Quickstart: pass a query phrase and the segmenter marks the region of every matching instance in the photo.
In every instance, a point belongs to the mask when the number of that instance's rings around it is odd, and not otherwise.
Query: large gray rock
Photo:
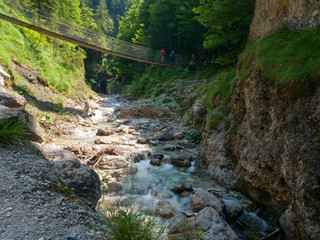
[[[191,206],[194,212],[198,212],[207,207],[212,207],[221,215],[219,216],[223,216],[222,204],[221,203],[214,195],[203,189],[199,188],[198,188],[195,193],[192,197],[191,202]]]
[[[213,208],[207,207],[202,210],[195,216],[187,219],[179,223],[174,226],[169,230],[169,234],[174,235],[176,234],[180,236],[184,236],[184,239],[196,239],[196,235],[197,230],[201,230],[204,237],[208,240],[238,240],[239,238],[231,228],[219,215]]]
[[[143,104],[141,105],[128,107],[124,107],[120,108],[120,112],[117,114],[117,118],[157,118],[170,117],[171,115],[170,111],[167,108],[154,105],[150,104]]]
[[[228,218],[232,221],[233,221],[243,212],[243,208],[240,202],[236,200],[223,200],[223,203],[225,207]]]
[[[15,94],[7,92],[0,92],[0,105],[10,108],[24,108],[27,102],[26,102],[25,98],[17,94]]]
[[[87,165],[81,164],[76,157],[72,156],[68,159],[67,157],[71,154],[63,154],[61,153],[59,158],[53,155],[54,161],[51,162],[52,167],[61,179],[67,186],[71,188],[76,195],[86,201],[91,207],[95,207],[100,197],[100,181],[98,176],[96,172],[91,168]],[[55,151],[59,157],[59,151]]]
[[[256,215],[255,213],[244,211],[242,215],[237,220],[243,223],[255,232],[258,233],[262,235],[266,235],[267,233],[272,231],[272,229],[270,225],[265,221],[261,218]]]
[[[175,209],[173,205],[168,201],[159,201],[157,205],[156,212],[157,210],[157,215],[158,215],[165,218],[172,218],[175,214]]]
[[[38,142],[43,142],[44,140],[45,132],[43,128],[40,125],[37,119],[32,115],[26,111],[22,109],[15,108],[13,109],[0,106],[0,125],[2,125],[6,120],[11,119],[17,119],[21,121],[26,123],[31,134],[30,139],[31,140]]]

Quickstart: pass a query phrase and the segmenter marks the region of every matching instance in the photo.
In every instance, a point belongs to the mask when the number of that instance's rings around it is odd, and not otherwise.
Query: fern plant
[[[14,118],[13,118],[6,120],[0,127],[0,143],[15,143],[29,138],[31,134],[26,124],[26,123]]]

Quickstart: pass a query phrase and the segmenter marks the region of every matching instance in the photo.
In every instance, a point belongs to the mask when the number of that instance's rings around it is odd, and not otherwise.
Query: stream
[[[89,103],[94,106],[89,116],[93,124],[89,125],[83,124],[73,129],[70,134],[62,136],[54,140],[52,144],[66,148],[83,148],[97,151],[108,145],[113,146],[124,153],[117,156],[105,156],[100,159],[95,168],[102,182],[102,194],[99,207],[109,207],[116,204],[122,206],[131,206],[134,211],[157,218],[161,224],[169,228],[184,219],[186,214],[192,214],[191,201],[192,193],[199,188],[214,191],[215,196],[219,199],[235,199],[245,206],[251,206],[255,204],[239,193],[223,187],[208,177],[204,170],[196,168],[196,162],[198,155],[196,144],[184,139],[187,129],[164,119],[139,117],[117,118],[116,115],[123,106],[136,106],[131,103],[114,96],[102,96],[103,101]],[[157,205],[160,201],[167,201],[175,208],[174,217],[160,217],[157,213]],[[192,186],[192,191],[182,191],[181,195],[172,191],[175,185],[180,182]],[[170,159],[175,156],[181,156],[189,163],[184,167],[178,167],[172,164]],[[112,133],[101,136],[96,136],[99,129],[107,130]],[[170,140],[163,139],[163,134],[169,134],[176,136]],[[155,161],[151,165],[150,161]]]

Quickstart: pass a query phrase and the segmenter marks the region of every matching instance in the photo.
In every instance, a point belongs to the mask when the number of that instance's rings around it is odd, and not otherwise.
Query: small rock
[[[119,132],[125,133],[129,133],[129,126],[122,125],[118,128],[119,130]]]
[[[114,191],[118,191],[122,189],[122,183],[120,182],[109,182],[107,185],[110,190]]]
[[[167,145],[164,145],[163,149],[166,151],[174,151],[176,148],[176,146],[169,144],[165,144]]]
[[[161,160],[159,159],[151,159],[150,162],[151,166],[152,165],[160,166],[161,164]]]
[[[186,197],[190,195],[191,194],[187,191],[183,191],[180,195],[182,197]]]
[[[138,138],[137,141],[138,144],[146,144],[147,142],[148,141],[144,138]]]
[[[99,136],[108,136],[114,134],[112,133],[114,132],[109,129],[103,129],[99,128],[96,135]]]
[[[175,184],[174,188],[171,190],[175,193],[179,194],[185,191],[190,192],[194,191],[193,190],[193,189],[192,185],[184,182],[177,182],[179,183]]]
[[[119,172],[117,171],[113,171],[115,172],[111,173],[111,176],[115,178],[117,178],[121,176]]]
[[[159,140],[169,141],[174,139],[173,134],[169,132],[164,132],[159,136]]]
[[[175,139],[179,140],[184,138],[185,137],[185,133],[184,132],[180,132],[175,134],[174,135],[174,139]]]

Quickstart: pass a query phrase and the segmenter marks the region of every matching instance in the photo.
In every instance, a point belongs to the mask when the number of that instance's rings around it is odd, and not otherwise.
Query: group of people
[[[170,62],[174,64],[175,63],[175,59],[176,55],[175,51],[172,51],[170,54]],[[165,50],[163,48],[160,53],[161,58],[161,62],[163,63],[165,54]]]
[[[170,54],[170,62],[174,64],[175,63],[176,53],[177,52],[173,51]],[[160,52],[161,59],[161,63],[165,62],[164,61],[164,58],[166,53],[164,49],[162,47],[162,50]],[[194,52],[191,57],[191,64],[193,64],[193,66],[196,62],[195,55]]]

